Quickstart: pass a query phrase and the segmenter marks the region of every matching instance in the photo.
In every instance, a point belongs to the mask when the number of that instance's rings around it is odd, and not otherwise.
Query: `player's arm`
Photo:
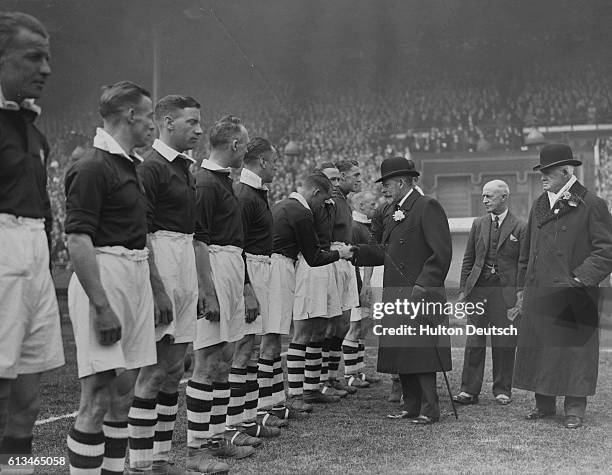
[[[242,254],[244,262],[245,275],[244,278],[244,287],[243,292],[245,304],[245,319],[247,323],[250,323],[256,319],[260,312],[260,307],[249,277],[245,250]],[[243,235],[245,239],[249,232],[251,218],[256,211],[253,205],[249,201],[239,198],[243,228]]]
[[[197,187],[196,209],[197,217],[196,221],[194,247],[195,252],[199,294],[198,299],[198,318],[205,318],[211,321],[219,321],[220,316],[219,305],[212,275],[212,268],[210,262],[209,246],[211,242],[211,232],[210,227],[213,220],[214,208],[218,201],[214,186],[209,183],[205,182]]]
[[[314,222],[312,218],[306,216],[297,220],[294,225],[294,233],[298,248],[304,257],[309,266],[314,267],[322,266],[336,261],[341,258],[346,258],[350,257],[349,247],[345,245],[338,250],[327,251],[322,249],[314,227]]]
[[[144,189],[147,202],[147,224],[149,232],[147,235],[146,243],[149,253],[148,261],[150,272],[150,280],[153,294],[154,306],[154,313],[155,325],[168,325],[173,319],[172,302],[167,294],[157,267],[155,260],[155,255],[151,240],[151,233],[155,216],[158,191],[161,178],[160,171],[154,166],[152,162],[145,162],[136,169]]]

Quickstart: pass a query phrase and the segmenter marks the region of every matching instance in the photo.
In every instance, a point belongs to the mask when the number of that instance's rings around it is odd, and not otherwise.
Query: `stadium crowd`
[[[248,89],[223,93],[203,90],[197,95],[205,106],[205,119],[228,113],[238,113],[256,134],[270,137],[282,151],[291,140],[299,144],[300,156],[286,156],[282,164],[282,172],[271,188],[270,196],[273,202],[287,196],[295,187],[296,179],[319,163],[350,157],[364,165],[364,181],[371,184],[382,159],[398,155],[409,156],[411,152],[470,152],[494,150],[517,150],[523,143],[523,126],[608,123],[612,118],[612,106],[609,100],[609,77],[602,69],[587,63],[575,62],[554,68],[534,66],[509,79],[499,72],[491,71],[472,73],[443,74],[439,71],[423,72],[400,84],[375,90],[359,86],[325,90],[306,96],[290,86],[277,84],[255,91]],[[94,111],[75,110],[51,117],[46,111],[41,118],[41,126],[51,143],[52,160],[49,172],[51,196],[55,216],[53,256],[54,264],[63,267],[68,262],[61,236],[63,231],[63,173],[72,153],[77,146],[88,146],[98,120]],[[199,162],[207,154],[204,144],[193,152]]]

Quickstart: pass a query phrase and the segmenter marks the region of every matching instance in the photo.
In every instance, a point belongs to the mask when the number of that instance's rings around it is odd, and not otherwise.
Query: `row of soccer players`
[[[161,98],[153,111],[149,92],[127,80],[105,88],[99,103],[104,126],[96,131],[93,150],[70,167],[66,176],[66,235],[75,271],[68,290],[70,316],[73,325],[82,392],[79,413],[68,437],[69,459],[74,473],[98,467],[119,473],[123,468],[128,436],[131,470],[168,472],[168,461],[178,404],[178,390],[187,344],[193,343],[194,370],[186,391],[188,426],[188,469],[195,473],[219,473],[229,469],[219,458],[241,458],[251,455],[263,437],[277,436],[286,419],[302,417],[313,409],[311,403],[334,402],[368,383],[360,371],[364,351],[356,311],[349,330],[350,310],[359,306],[356,272],[350,262],[353,227],[352,212],[345,195],[361,186],[359,168],[353,163],[328,164],[304,178],[300,190],[269,209],[266,184],[274,178],[278,154],[266,138],[249,139],[245,126],[234,115],[222,118],[209,129],[210,155],[193,176],[189,169],[193,161],[185,152],[195,147],[202,134],[200,106],[193,98],[174,95]],[[281,364],[281,336],[288,335],[293,322],[293,337],[287,352],[288,396],[286,400]],[[144,160],[133,151],[149,143],[156,123],[160,135]],[[243,167],[239,183],[232,183],[230,169]],[[346,378],[338,378],[338,367],[344,349]]]

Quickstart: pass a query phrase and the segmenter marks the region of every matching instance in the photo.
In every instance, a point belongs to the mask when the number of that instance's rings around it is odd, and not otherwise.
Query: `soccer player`
[[[66,213],[65,230],[68,237],[68,247],[75,271],[68,287],[69,308],[77,351],[78,376],[81,382],[81,395],[79,411],[67,441],[71,473],[81,473],[86,469],[93,473],[123,473],[128,435],[128,416],[138,369],[156,363],[154,312],[146,245],[147,235],[146,199],[135,168],[143,160],[134,153],[134,149],[150,144],[154,128],[152,102],[148,91],[131,82],[123,81],[104,88],[99,105],[104,127],[97,129],[93,149],[68,169],[65,182],[66,198]]]
[[[259,304],[262,329],[262,335],[257,338],[253,346],[250,363],[246,369],[246,376],[245,405],[243,426],[248,434],[259,437],[272,437],[280,434],[278,427],[286,425],[286,422],[262,410],[272,406],[272,395],[274,379],[274,360],[277,348],[275,336],[267,333],[269,318],[269,300],[270,256],[272,252],[272,215],[268,201],[268,189],[266,185],[272,182],[277,169],[278,154],[267,139],[260,137],[255,137],[248,142],[239,183],[234,185],[235,194],[241,206],[244,231],[244,255],[246,267],[245,281],[250,282]],[[260,424],[256,424],[258,403],[261,409],[259,420]],[[258,348],[261,343],[261,356]]]
[[[273,207],[274,228],[273,253],[271,262],[270,307],[271,333],[277,333],[279,341],[282,334],[288,334],[291,324],[291,317],[294,307],[294,293],[303,283],[298,275],[295,264],[298,259],[312,267],[322,266],[336,261],[340,258],[347,259],[351,257],[350,248],[345,245],[338,246],[337,250],[327,251],[321,248],[315,229],[313,214],[311,210],[315,209],[331,196],[331,183],[323,173],[315,172],[305,177],[301,188]],[[296,411],[312,411],[312,406],[304,400],[305,366],[307,345],[311,342],[313,330],[312,319],[294,319],[294,334],[287,353],[287,367],[290,399],[285,404]],[[278,393],[275,403],[280,410],[285,401],[284,393]],[[318,391],[318,382],[312,391]],[[311,357],[311,365],[317,365]]]
[[[129,415],[130,470],[134,473],[144,472],[169,473],[168,461],[178,406],[178,386],[183,373],[185,353],[195,334],[198,288],[193,241],[195,222],[195,179],[188,168],[194,160],[184,153],[195,147],[202,133],[199,103],[191,97],[171,95],[161,99],[155,106],[155,119],[160,137],[153,142],[153,148],[137,170],[147,198],[147,247],[149,251],[150,277],[154,300],[157,349],[157,364],[142,368],[136,381],[135,395]]]
[[[49,269],[49,234],[52,222],[50,203],[46,187],[46,167],[49,151],[46,139],[33,123],[41,109],[33,101],[40,97],[51,70],[49,64],[50,55],[49,38],[44,26],[32,16],[17,12],[0,12],[0,243],[0,437],[0,470],[9,468],[7,464],[10,456],[29,456],[32,449],[32,429],[39,411],[39,387],[42,373],[64,365],[59,312],[53,283]]]
[[[329,382],[336,388],[353,392],[355,388],[366,387],[370,384],[356,377],[358,372],[357,365],[359,346],[357,335],[349,335],[350,340],[346,338],[349,329],[351,309],[359,306],[359,297],[355,269],[349,261],[340,261],[334,264],[341,309],[342,313],[333,318],[327,332],[330,348]],[[342,160],[332,168],[327,164],[323,164],[325,174],[332,178],[335,174],[334,168],[338,170],[340,176],[333,190],[332,197],[334,204],[332,219],[332,249],[341,244],[349,244],[352,240],[352,210],[347,201],[348,193],[360,191],[361,183],[361,173],[356,161]],[[338,365],[343,354],[344,356],[346,381],[338,379]]]
[[[198,314],[194,344],[194,371],[187,388],[188,434],[188,469],[201,472],[216,472],[214,457],[241,458],[254,454],[253,446],[260,444],[260,439],[247,435],[242,426],[244,407],[244,379],[252,348],[253,336],[261,331],[258,304],[250,282],[245,283],[245,266],[243,258],[243,227],[240,204],[234,193],[230,170],[241,166],[249,139],[248,132],[237,117],[227,115],[212,125],[209,136],[211,150],[209,158],[204,160],[196,175],[197,199],[196,211],[195,248],[199,287]]]

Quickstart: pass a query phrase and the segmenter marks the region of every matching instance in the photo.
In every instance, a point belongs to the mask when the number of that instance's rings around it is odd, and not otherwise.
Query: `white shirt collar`
[[[194,159],[185,154],[180,153],[159,139],[155,139],[153,143],[152,148],[165,158],[168,162],[173,162],[176,157],[181,156],[181,157],[189,160],[193,163],[195,163]]]
[[[490,213],[491,219],[493,221],[495,220],[495,216],[497,216],[499,219],[499,225],[500,227],[507,215],[509,210],[507,208],[504,212],[498,215],[496,215],[492,213]]]
[[[93,146],[99,149],[115,155],[119,155],[124,157],[131,161],[133,161],[132,157],[127,153],[125,151],[110,134],[103,129],[98,127],[96,130],[96,134],[94,138]],[[133,157],[142,162],[145,160],[140,156],[137,153],[133,152]]]
[[[547,192],[551,209],[552,209],[557,201],[577,180],[576,176],[572,175],[570,179],[558,193]]]
[[[212,171],[217,171],[224,172],[229,174],[231,172],[231,168],[228,167],[226,168],[220,166],[214,162],[208,159],[204,159],[201,164],[201,167]]]
[[[412,193],[414,190],[414,188],[410,188],[412,189],[402,198],[398,204],[398,208],[402,206],[406,200]]]
[[[371,223],[371,219],[368,219],[366,215],[356,210],[352,210],[352,216],[353,220],[360,223],[369,224]]]
[[[252,187],[253,188],[268,191],[268,188],[262,182],[261,177],[247,168],[243,168],[241,172],[240,178],[240,182]]]
[[[417,185],[415,185],[402,199],[398,204],[398,207],[401,207],[404,203],[410,194],[415,190],[421,195],[425,195],[424,194],[421,188]]]
[[[302,204],[306,209],[311,210],[306,200],[300,193],[296,192],[292,192],[289,196],[289,198],[292,198],[296,200]]]
[[[41,110],[40,106],[36,105],[33,99],[24,99],[21,104],[19,104],[13,101],[7,100],[3,94],[1,87],[0,88],[0,109],[10,110],[15,111],[19,111],[21,108],[29,110],[39,115],[41,114]]]

